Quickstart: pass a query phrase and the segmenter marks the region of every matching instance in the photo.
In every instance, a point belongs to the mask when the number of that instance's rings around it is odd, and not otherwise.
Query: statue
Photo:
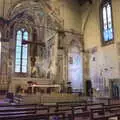
[[[35,57],[31,57],[31,77],[36,77],[37,70],[35,65],[36,59]]]

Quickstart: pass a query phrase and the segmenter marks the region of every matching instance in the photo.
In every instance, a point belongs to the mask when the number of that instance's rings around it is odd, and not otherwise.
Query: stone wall
[[[82,31],[84,35],[85,49],[89,51],[89,70],[90,74],[88,75],[88,79],[91,79],[93,82],[93,86],[94,88],[104,90],[105,87],[109,87],[109,79],[115,78],[119,78],[120,76],[120,71],[119,67],[120,63],[118,52],[119,41],[120,35],[120,23],[118,22],[120,18],[119,15],[120,7],[119,9],[120,3],[120,1],[118,0],[112,0],[112,8],[113,16],[114,34],[114,43],[106,46],[102,46],[101,40],[100,25],[99,11],[100,5],[100,1],[98,0],[93,0],[93,4],[92,5],[86,4],[81,8],[82,15],[82,25],[84,29],[80,30]],[[88,19],[87,17],[88,15]],[[86,19],[86,23],[85,21]]]

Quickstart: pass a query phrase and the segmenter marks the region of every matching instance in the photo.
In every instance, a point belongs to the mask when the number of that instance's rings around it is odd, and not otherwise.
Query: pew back
[[[120,105],[107,105],[102,108],[91,109],[90,115],[90,119],[93,120],[101,120],[99,119],[103,120],[107,120],[112,117],[118,117],[119,119],[120,115]]]

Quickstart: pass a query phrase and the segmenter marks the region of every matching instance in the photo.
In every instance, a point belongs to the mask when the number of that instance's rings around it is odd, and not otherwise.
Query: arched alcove
[[[83,87],[84,89],[83,82],[83,66],[82,55],[80,51],[80,44],[74,40],[72,40],[69,47],[68,52],[68,81],[72,83],[71,84],[73,92],[83,92]]]

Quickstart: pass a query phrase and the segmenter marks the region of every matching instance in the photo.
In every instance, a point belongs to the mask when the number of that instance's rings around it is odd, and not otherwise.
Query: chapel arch
[[[47,72],[46,74],[45,71],[49,72],[52,71],[52,74],[55,74],[55,67],[54,69],[56,62],[56,57],[52,57],[53,52],[54,52],[53,50],[57,49],[56,44],[58,43],[52,43],[56,41],[53,39],[58,39],[57,34],[58,34],[58,30],[60,27],[60,29],[62,28],[60,24],[59,24],[61,20],[57,19],[60,17],[54,16],[51,13],[51,12],[46,4],[43,3],[45,2],[35,2],[32,0],[28,0],[24,1],[18,1],[16,5],[16,2],[9,10],[7,18],[12,21],[10,23],[10,24],[5,26],[8,27],[9,25],[9,35],[11,39],[10,40],[10,44],[12,44],[14,42],[15,38],[15,31],[21,27],[21,28],[25,28],[27,29],[29,34],[30,34],[29,41],[30,39],[33,43],[36,42],[42,42],[46,45],[42,49],[33,45],[29,45],[31,49],[30,49],[30,53],[29,55],[33,57],[37,57],[34,59],[36,59],[38,67],[40,66],[47,63],[47,64],[45,67],[41,68],[37,71],[41,71],[40,69],[42,69],[44,75],[37,73],[36,77],[46,76]],[[39,57],[43,57],[43,59],[42,59],[40,65],[38,64],[39,60],[38,59]],[[46,55],[41,55],[40,53],[42,50],[42,54],[43,54],[43,50]],[[40,51],[40,52],[32,53],[31,51]],[[42,61],[44,59],[45,59],[45,62]],[[49,56],[45,56],[49,54],[50,54]],[[13,59],[14,57],[10,58]],[[31,60],[30,57],[29,60]],[[11,54],[13,51],[10,53]],[[58,53],[53,53],[56,54]],[[15,44],[14,45],[15,47]],[[13,57],[13,54],[12,55]],[[46,57],[46,60],[45,58]],[[55,62],[52,62],[53,61]],[[14,65],[14,62],[13,63]],[[48,70],[49,69],[51,70]]]

